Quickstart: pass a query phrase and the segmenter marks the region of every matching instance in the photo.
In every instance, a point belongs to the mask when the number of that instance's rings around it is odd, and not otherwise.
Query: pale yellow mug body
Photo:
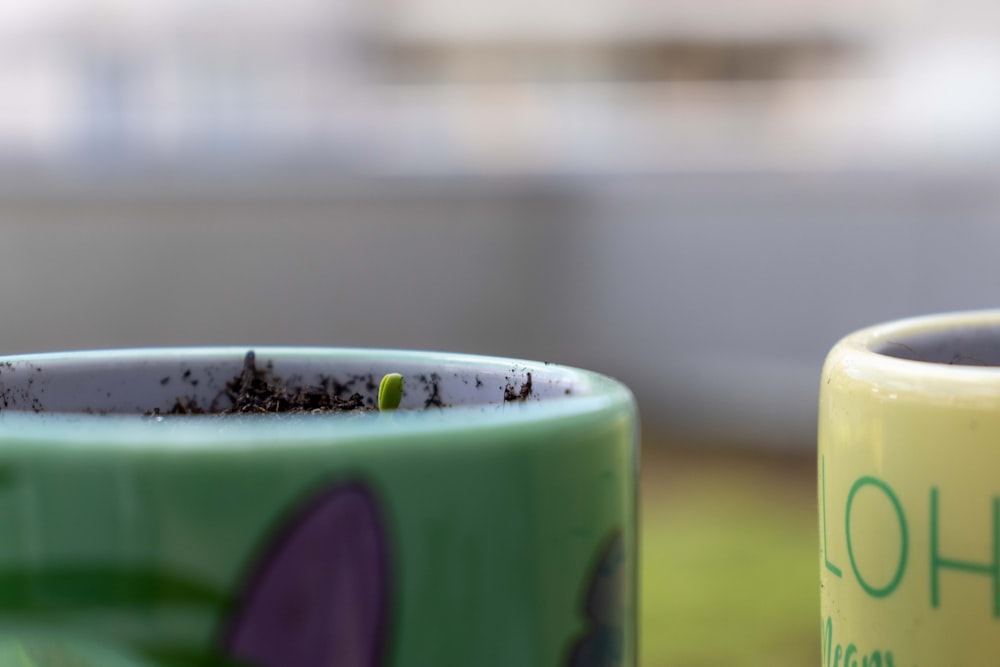
[[[823,667],[997,667],[1000,663],[1000,310],[921,317],[877,326],[845,337],[830,353],[823,368],[819,415],[818,462],[822,661]]]

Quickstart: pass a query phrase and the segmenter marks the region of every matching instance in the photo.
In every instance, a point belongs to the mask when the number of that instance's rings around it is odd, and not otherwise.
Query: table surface
[[[642,467],[641,617],[641,666],[646,667],[796,667],[820,663],[820,633],[818,592],[816,467],[813,455],[772,453],[711,445],[699,446],[648,436],[644,438]]]

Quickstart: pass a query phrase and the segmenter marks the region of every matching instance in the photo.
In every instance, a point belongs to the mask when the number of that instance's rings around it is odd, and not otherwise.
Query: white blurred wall
[[[205,189],[194,185],[165,193],[155,187],[145,191],[118,187],[65,191],[58,187],[37,193],[0,196],[0,305],[0,352],[91,347],[211,344],[297,344],[375,346],[531,353],[534,335],[532,317],[540,311],[552,256],[551,221],[560,216],[559,201],[527,189],[412,187],[388,184],[340,188],[281,188],[260,184],[257,188]]]
[[[744,174],[626,179],[596,186],[590,193],[586,221],[577,231],[587,240],[578,259],[574,325],[587,342],[577,342],[599,364],[627,378],[642,400],[650,423],[698,438],[792,447],[813,446],[821,364],[829,348],[842,336],[858,328],[899,317],[952,310],[1000,307],[996,286],[1000,278],[996,252],[1000,244],[1000,198],[996,173],[898,174]]]
[[[212,185],[51,187],[0,196],[0,353],[91,347],[214,344],[312,344],[424,348],[536,358],[593,368],[621,378],[636,390],[648,428],[685,437],[779,447],[811,448],[822,358],[837,338],[861,326],[905,315],[999,305],[994,286],[1000,277],[994,250],[1000,246],[1000,197],[987,174],[840,174],[687,175],[545,180],[386,180],[361,184]]]
[[[0,353],[91,347],[212,344],[328,344],[427,348],[542,358],[616,374],[636,389],[647,425],[693,438],[811,448],[820,363],[834,340],[856,328],[901,315],[996,305],[1000,156],[1000,12],[983,0],[932,2],[798,0],[596,0],[583,5],[562,0],[343,0],[276,3],[41,0],[0,8]]]

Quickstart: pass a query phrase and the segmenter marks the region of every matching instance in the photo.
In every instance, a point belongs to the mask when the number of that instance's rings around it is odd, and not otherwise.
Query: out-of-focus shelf
[[[905,107],[906,96],[886,97],[884,80],[840,79],[723,83],[699,82],[590,84],[516,83],[464,85],[376,85],[353,90],[355,112],[296,135],[284,148],[257,141],[250,126],[245,137],[227,148],[182,137],[166,152],[156,148],[156,138],[134,123],[107,148],[97,153],[57,146],[19,162],[12,158],[0,164],[0,173],[75,174],[82,178],[163,176],[242,180],[259,176],[307,182],[332,175],[343,177],[528,177],[654,173],[901,171],[911,172],[992,167],[1000,164],[1000,127],[981,114],[969,116],[970,126],[956,124],[968,114]]]

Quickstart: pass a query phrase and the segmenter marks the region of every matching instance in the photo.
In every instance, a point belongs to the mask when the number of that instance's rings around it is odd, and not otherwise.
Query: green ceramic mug
[[[1000,663],[1000,310],[921,317],[876,326],[848,336],[831,351],[823,371],[819,417],[820,573],[824,667],[992,667]]]
[[[356,392],[370,405],[382,373],[399,372],[405,377],[401,410],[354,415],[162,416],[176,402],[204,405],[226,397],[226,383],[240,374],[246,349],[209,348],[82,352],[0,357],[0,645],[17,648],[19,636],[110,647],[144,665],[242,665],[262,667],[491,666],[632,667],[636,662],[636,527],[637,417],[632,395],[622,384],[593,373],[549,364],[438,353],[336,349],[256,348],[256,360],[293,386],[319,386],[331,394]]]

